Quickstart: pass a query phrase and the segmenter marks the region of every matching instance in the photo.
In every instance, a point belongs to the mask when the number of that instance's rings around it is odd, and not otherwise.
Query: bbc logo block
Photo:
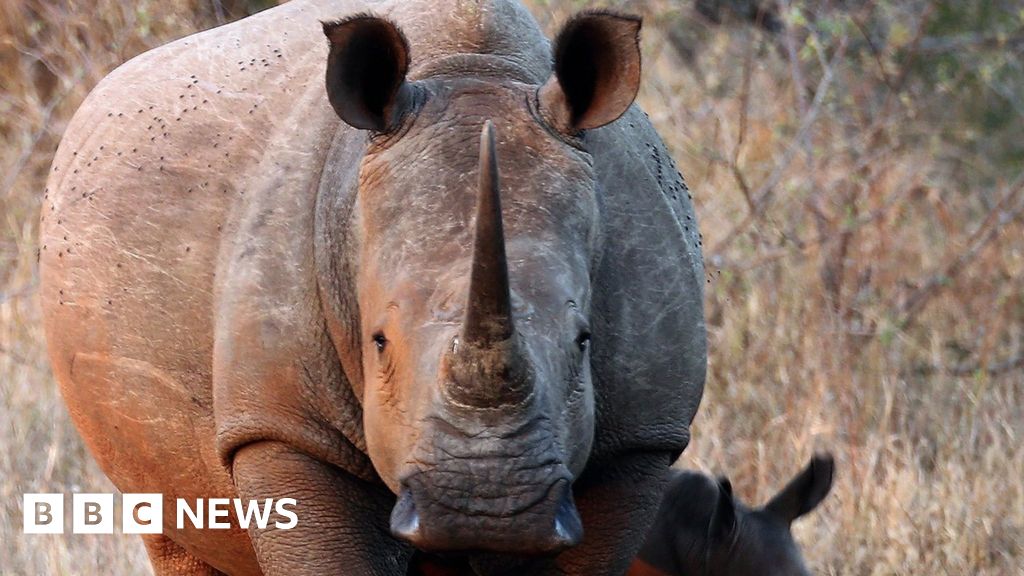
[[[163,522],[163,498],[161,494],[140,494],[124,493],[122,497],[122,532],[126,534],[162,534]]]
[[[64,494],[25,494],[23,500],[24,504],[23,511],[23,532],[27,534],[62,534],[64,530]]]
[[[72,494],[72,513],[73,519],[72,532],[78,534],[113,534],[113,494],[81,493]]]

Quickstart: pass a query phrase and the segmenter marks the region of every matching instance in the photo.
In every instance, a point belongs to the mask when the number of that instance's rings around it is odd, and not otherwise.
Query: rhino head
[[[809,576],[800,550],[791,532],[791,524],[817,507],[831,490],[835,468],[832,454],[822,453],[814,456],[806,467],[766,504],[758,508],[747,507],[734,496],[731,483],[725,477],[713,478],[693,471],[678,471],[669,482],[654,522],[640,551],[627,576],[686,576],[694,574],[706,576]]]
[[[594,394],[590,370],[591,275],[600,253],[599,209],[594,167],[580,136],[583,130],[607,125],[626,111],[637,93],[640,72],[639,19],[605,12],[581,13],[565,25],[553,46],[554,71],[546,82],[532,84],[503,71],[508,59],[480,57],[465,65],[454,64],[414,81],[408,78],[411,48],[399,28],[387,19],[363,15],[323,26],[330,43],[326,88],[332,106],[345,124],[369,132],[351,219],[357,317],[361,380],[355,393],[361,399],[367,451],[379,476],[398,497],[391,516],[391,534],[427,551],[495,550],[533,554],[553,553],[581,542],[582,526],[571,487],[587,462],[595,428]]]

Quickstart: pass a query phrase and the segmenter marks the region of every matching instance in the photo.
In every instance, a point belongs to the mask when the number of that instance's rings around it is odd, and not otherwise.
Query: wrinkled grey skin
[[[834,474],[834,462],[831,455],[821,454],[813,457],[809,465],[763,507],[751,508],[734,498],[730,482],[724,478],[715,479],[693,471],[674,471],[664,494],[655,520],[628,576],[810,576],[789,527],[795,519],[812,511],[827,495],[831,488]]]
[[[622,574],[640,543],[670,464],[686,445],[704,383],[705,347],[699,238],[687,189],[647,118],[631,101],[639,81],[638,20],[605,14],[584,15],[563,31],[560,73],[552,74],[552,48],[524,8],[507,0],[336,2],[298,0],[245,20],[183,39],[135,58],[102,81],[75,116],[56,155],[42,214],[41,292],[50,357],[72,417],[104,471],[124,492],[162,492],[170,512],[175,498],[296,498],[299,523],[293,530],[178,530],[172,513],[165,514],[165,534],[145,538],[157,574],[404,574],[411,550],[469,551],[477,574]]]

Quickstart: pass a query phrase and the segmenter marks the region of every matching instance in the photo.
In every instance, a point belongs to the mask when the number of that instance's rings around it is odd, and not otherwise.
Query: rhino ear
[[[826,497],[830,490],[833,482],[834,468],[834,460],[831,454],[816,454],[805,469],[764,506],[764,510],[789,523],[812,510]]]
[[[547,122],[560,131],[572,134],[581,130],[601,127],[619,118],[629,107],[635,98],[639,88],[641,64],[639,37],[642,22],[639,17],[603,11],[584,11],[565,23],[554,43],[554,74],[540,89],[538,98],[541,112]]]
[[[717,479],[717,499],[714,512],[708,528],[709,542],[721,542],[730,540],[732,535],[735,531],[737,523],[736,509],[732,492],[731,482],[724,476]]]
[[[386,19],[366,14],[361,14],[340,21],[323,23],[323,30],[330,44],[326,75],[326,88],[330,103],[342,120],[355,128],[385,132],[396,126],[405,111],[411,106],[413,91],[406,79],[410,58],[410,49],[407,39],[396,25]]]

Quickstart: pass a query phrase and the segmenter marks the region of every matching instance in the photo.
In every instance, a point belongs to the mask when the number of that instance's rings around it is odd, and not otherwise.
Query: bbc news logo
[[[217,498],[189,500],[178,498],[175,502],[175,524],[178,529],[189,527],[200,529],[230,529],[233,524],[230,520],[233,514],[236,525],[243,529],[253,527],[264,529],[272,524],[277,529],[286,530],[294,528],[299,520],[293,509],[297,504],[296,499],[288,498],[244,501],[240,499]],[[72,534],[113,534],[116,512],[113,494],[99,493],[76,493],[71,496]],[[164,499],[160,493],[126,493],[121,495],[120,527],[123,534],[161,534],[164,526]],[[65,530],[65,494],[51,494],[23,494],[23,533],[28,534],[63,534]]]

